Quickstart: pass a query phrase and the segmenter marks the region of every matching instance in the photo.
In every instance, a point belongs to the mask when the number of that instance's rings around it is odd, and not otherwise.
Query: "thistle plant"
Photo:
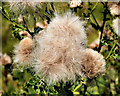
[[[18,70],[22,68],[22,73],[26,72],[31,74],[31,78],[24,82],[24,86],[18,91],[11,93],[14,94],[29,94],[31,89],[33,90],[31,94],[42,94],[59,95],[68,94],[66,95],[79,94],[87,95],[96,94],[92,91],[97,89],[96,88],[92,88],[89,82],[91,83],[95,80],[98,92],[100,94],[104,94],[105,90],[104,88],[100,90],[98,88],[102,88],[100,85],[103,78],[107,84],[111,84],[107,80],[107,79],[111,80],[114,84],[116,92],[119,93],[119,86],[113,78],[109,77],[109,72],[107,66],[111,66],[108,61],[112,62],[111,59],[119,58],[119,53],[118,55],[120,45],[118,40],[119,36],[119,31],[116,26],[120,25],[113,19],[116,18],[116,15],[112,14],[118,9],[112,7],[111,9],[108,2],[98,2],[94,3],[88,2],[78,2],[78,4],[73,1],[70,3],[65,3],[67,7],[64,7],[62,11],[58,9],[56,3],[51,2],[49,3],[45,2],[41,3],[29,2],[10,2],[10,12],[7,12],[7,10],[4,6],[0,8],[3,17],[10,21],[12,25],[11,29],[13,30],[12,35],[19,40],[19,43],[15,45],[14,51],[13,62],[13,69],[18,69]],[[89,48],[88,38],[87,40],[88,35],[87,30],[88,26],[92,26],[93,29],[100,33],[99,41],[99,45],[94,47],[93,49]],[[101,23],[95,13],[98,7],[98,6],[102,6],[103,10],[101,13],[103,17]],[[16,13],[16,18],[9,15],[12,11],[15,15]],[[32,25],[30,29],[29,22],[31,18],[33,20],[31,21]],[[33,14],[29,13],[30,12],[29,8],[33,9]],[[117,15],[117,22],[120,14],[116,13]],[[15,7],[20,8],[15,10],[14,11]],[[29,15],[30,19],[25,17]],[[112,91],[106,89],[109,93]],[[22,10],[19,14],[19,9]],[[114,68],[119,68],[119,65]],[[66,11],[65,8],[69,8]],[[19,76],[15,77],[19,79]],[[108,85],[103,84],[104,85],[108,87]],[[12,75],[14,76],[15,71]],[[120,61],[115,61],[118,62]],[[118,5],[119,8],[119,4]]]

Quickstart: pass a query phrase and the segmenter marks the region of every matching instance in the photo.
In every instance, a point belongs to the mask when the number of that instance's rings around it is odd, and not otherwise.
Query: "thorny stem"
[[[109,53],[105,59],[108,59],[110,56],[115,47],[115,45],[116,45],[118,40],[115,40],[115,42],[111,49]]]
[[[107,8],[107,2],[105,2],[104,6],[105,8],[104,13],[104,17],[102,26],[100,28],[101,33],[99,46],[98,48],[98,52],[100,52],[102,45],[102,37],[105,24],[107,20],[107,17],[106,19],[108,8],[107,10],[108,6]]]
[[[26,82],[24,84],[24,89],[28,83],[29,85],[29,81],[35,78],[34,77],[36,77],[36,76],[36,75],[32,75],[34,76],[32,77]],[[37,76],[38,77],[36,78],[40,78],[38,79],[45,84],[46,87],[47,85],[40,77],[41,76]],[[44,94],[47,94],[45,90],[44,89]]]
[[[87,86],[84,84],[83,83],[84,87],[84,96],[87,90]]]

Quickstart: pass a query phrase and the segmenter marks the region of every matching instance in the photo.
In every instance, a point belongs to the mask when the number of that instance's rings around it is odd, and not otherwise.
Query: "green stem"
[[[115,42],[110,51],[108,55],[105,59],[108,59],[110,56],[115,47],[115,45],[116,45],[118,40],[115,40]]]
[[[71,92],[75,93],[75,91],[79,89],[83,84],[85,84],[85,82],[83,80],[83,78],[81,78],[81,83]]]
[[[98,48],[98,52],[100,52],[102,45],[102,38],[105,25],[105,24],[107,20],[107,13],[108,9],[107,4],[109,3],[105,2],[104,6],[105,10],[104,11],[104,17],[102,26],[100,28],[101,33],[99,46]]]
[[[92,9],[91,12],[93,12],[97,6],[99,2],[98,1]]]
[[[1,12],[4,17],[11,22],[12,22],[13,25],[15,25],[24,30],[26,30],[26,28],[25,28],[22,26],[21,26],[14,21],[10,18],[2,11],[2,7],[0,7]]]
[[[73,91],[73,93],[77,90],[82,86],[82,83],[80,83]]]
[[[92,7],[92,11],[91,9],[90,12],[94,20],[97,25],[97,27],[99,27],[100,29],[100,27],[94,15],[93,16],[93,12],[97,6],[99,2],[97,2],[93,8]],[[89,8],[90,6],[90,1],[89,3]]]

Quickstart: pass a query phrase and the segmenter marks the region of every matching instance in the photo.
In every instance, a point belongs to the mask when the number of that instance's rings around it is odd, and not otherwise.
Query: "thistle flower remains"
[[[113,20],[113,27],[116,33],[116,35],[117,33],[119,37],[120,35],[120,19],[118,18],[117,18]]]
[[[113,16],[118,15],[120,15],[120,5],[118,4],[113,4],[111,8],[110,9],[111,13]]]
[[[87,40],[86,33],[84,29],[84,25],[83,21],[80,20],[80,18],[70,13],[66,13],[60,16],[58,14],[47,26],[44,30],[37,34],[33,39],[27,38],[23,39],[20,43],[15,52],[16,56],[15,57],[15,62],[27,64],[31,65],[31,63],[34,67],[34,72],[35,70],[36,74],[40,74],[41,77],[45,79],[45,81],[49,84],[56,82],[60,82],[61,80],[65,82],[68,80],[76,80],[76,76],[87,76],[88,78],[92,78],[103,72],[105,69],[105,62],[102,55],[101,55],[95,51],[86,48],[87,44]]]
[[[22,40],[21,41],[16,47],[16,50],[14,50],[15,55],[14,58],[14,62],[19,64],[20,66],[24,66],[28,64],[31,64],[32,60],[32,54],[33,46],[33,42],[31,38],[25,37],[27,38],[25,38]]]
[[[21,0],[21,2],[9,2],[10,4],[10,10],[14,11],[15,12],[19,11],[18,10],[22,11],[29,10],[29,8],[35,10],[36,10],[37,6],[39,9],[41,7],[40,3],[41,4],[40,2],[35,2],[34,0],[32,1]]]

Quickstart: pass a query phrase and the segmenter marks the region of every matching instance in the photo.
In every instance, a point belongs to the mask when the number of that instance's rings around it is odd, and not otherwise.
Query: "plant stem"
[[[93,8],[92,7],[92,11],[91,9],[90,12],[94,20],[97,25],[97,27],[100,27],[94,15],[93,16],[93,11],[94,11],[98,4],[98,1]],[[90,6],[90,1],[89,3],[89,8]]]
[[[91,12],[93,12],[97,6],[99,2],[98,1],[92,9]]]
[[[118,40],[115,40],[115,42],[111,49],[109,53],[105,59],[108,59],[110,56],[115,47],[115,45],[116,45]]]
[[[80,83],[73,91],[73,93],[77,90],[82,86],[82,83]]]
[[[99,46],[98,48],[98,52],[100,52],[102,45],[102,37],[104,29],[105,24],[107,20],[107,17],[106,19],[108,8],[107,10],[108,6],[107,8],[107,2],[105,2],[104,6],[105,8],[104,13],[104,17],[102,26],[100,28],[101,33]]]
[[[4,17],[11,22],[12,22],[13,25],[15,25],[20,28],[24,30],[26,30],[26,28],[25,28],[22,26],[21,26],[15,22],[15,21],[10,18],[3,12],[1,6],[0,8],[1,12]],[[4,10],[4,9],[3,8],[3,10]]]
[[[75,93],[76,95],[76,91],[83,85],[85,85],[85,82],[84,82],[82,77],[80,84],[72,91],[74,95]],[[78,94],[78,93],[77,92],[77,94]]]

